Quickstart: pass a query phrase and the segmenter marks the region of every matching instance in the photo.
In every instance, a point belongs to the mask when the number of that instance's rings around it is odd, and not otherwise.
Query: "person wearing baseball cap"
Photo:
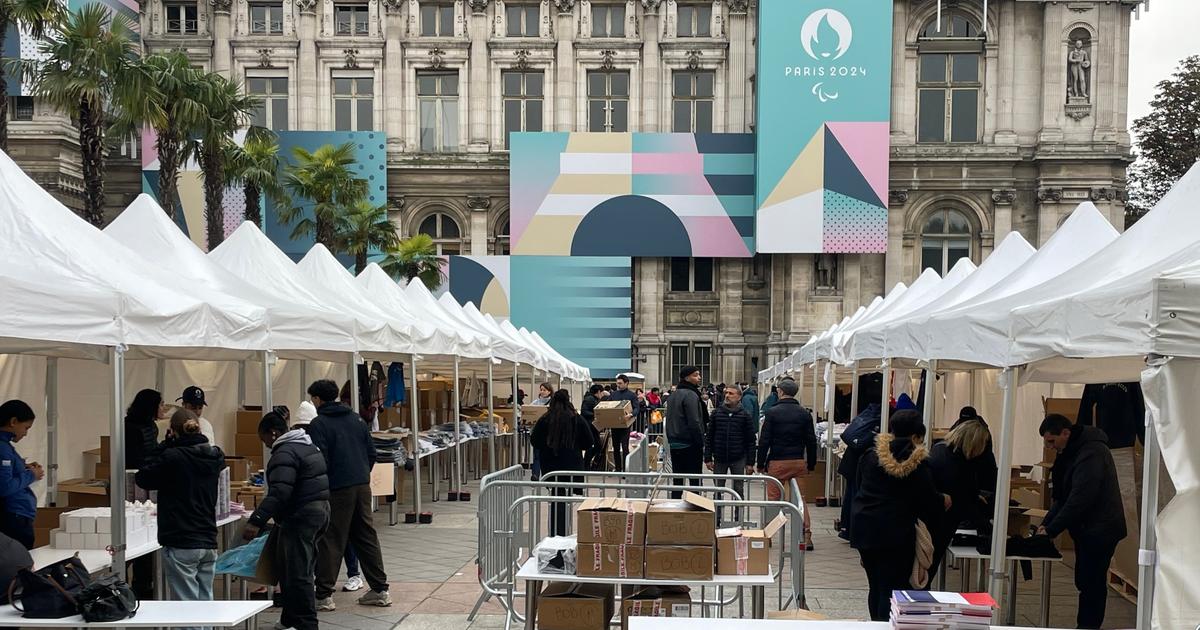
[[[203,417],[203,409],[207,406],[205,393],[203,389],[197,386],[193,385],[185,388],[181,396],[175,400],[182,403],[183,408],[195,414],[199,420],[201,434],[208,439],[210,444],[216,444],[215,439],[215,433],[212,425],[207,419]]]

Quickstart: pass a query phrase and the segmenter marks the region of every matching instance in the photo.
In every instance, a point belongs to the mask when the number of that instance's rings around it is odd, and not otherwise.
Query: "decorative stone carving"
[[[382,3],[386,12],[396,14],[400,13],[404,4],[404,0],[382,0]]]
[[[728,0],[728,4],[731,14],[743,14],[749,11],[748,10],[750,5],[750,0]]]
[[[402,195],[396,195],[387,197],[387,204],[389,212],[401,212],[405,208],[406,202],[406,198]]]
[[[700,57],[702,56],[702,52],[698,50],[692,50],[687,52],[687,65],[690,70],[695,70],[699,68],[700,64]]]
[[[1038,190],[1038,197],[1039,201],[1046,202],[1050,201],[1057,202],[1062,200],[1063,196],[1063,189],[1060,187],[1045,187]]]
[[[274,68],[271,57],[272,53],[272,49],[268,48],[261,48],[256,50],[259,57],[259,68]]]
[[[1080,97],[1069,97],[1067,103],[1064,107],[1065,114],[1074,120],[1079,121],[1091,115],[1092,107],[1088,99]]]
[[[355,69],[359,67],[358,56],[360,51],[356,49],[343,49],[343,52],[345,60],[345,68],[350,69]]]
[[[444,58],[446,53],[442,48],[434,48],[428,52],[430,60],[430,68],[435,70],[442,69],[446,63]]]
[[[211,0],[211,4],[215,13],[229,13],[232,5],[232,0]]]
[[[994,203],[998,205],[1010,205],[1014,203],[1016,194],[1016,191],[1011,189],[997,189],[992,192],[991,197]]]
[[[520,70],[526,70],[530,66],[529,61],[531,54],[528,49],[520,49],[513,52],[516,59],[514,67]]]
[[[1103,187],[1099,187],[1090,189],[1090,198],[1093,202],[1104,201],[1114,201],[1118,199],[1118,192],[1115,188]]]
[[[468,5],[473,14],[480,14],[485,13],[488,4],[488,0],[468,0]]]
[[[909,198],[909,192],[906,190],[900,189],[902,190],[889,190],[889,206],[894,207],[904,206],[907,202]]]
[[[615,68],[615,58],[617,54],[616,50],[606,49],[600,52],[602,60],[601,65],[602,69],[610,71]]]
[[[648,12],[656,12],[662,3],[663,0],[640,0],[644,10]]]
[[[576,0],[554,0],[554,3],[559,13],[572,13],[576,4]]]
[[[296,7],[303,13],[315,13],[316,7],[318,3],[317,0],[296,0]]]
[[[490,197],[482,195],[469,195],[466,200],[466,204],[469,209],[478,211],[487,210],[491,205]]]

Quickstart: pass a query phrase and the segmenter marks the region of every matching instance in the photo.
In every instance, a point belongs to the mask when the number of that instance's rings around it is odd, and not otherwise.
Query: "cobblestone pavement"
[[[423,505],[435,514],[433,524],[388,526],[386,511],[377,512],[375,520],[385,558],[393,605],[386,608],[363,607],[354,602],[361,593],[335,593],[336,611],[320,614],[322,628],[351,628],[365,630],[471,630],[504,628],[503,610],[495,600],[484,603],[473,622],[467,619],[481,592],[476,575],[475,557],[477,544],[476,515],[477,481],[470,482],[471,503],[446,502],[442,483],[442,501]],[[806,598],[810,609],[834,619],[866,619],[866,579],[853,549],[836,537],[834,526],[837,509],[812,507],[815,550],[805,556]],[[1075,626],[1076,593],[1070,568],[1058,563],[1052,571],[1051,627],[1070,628]],[[1040,575],[1035,564],[1034,580],[1019,584],[1017,625],[1032,626],[1038,624]],[[1111,592],[1105,628],[1126,628],[1135,626],[1135,606]],[[959,588],[962,574],[952,569],[947,575],[948,590]],[[273,608],[259,621],[267,627],[277,620],[278,610]],[[777,604],[777,590],[768,589],[768,612]],[[736,606],[726,611],[725,616],[737,617]]]

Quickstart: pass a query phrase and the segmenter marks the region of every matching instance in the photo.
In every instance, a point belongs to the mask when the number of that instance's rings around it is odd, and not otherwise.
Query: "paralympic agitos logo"
[[[800,39],[803,50],[815,63],[785,66],[784,73],[787,77],[828,79],[846,77],[866,77],[867,67],[831,63],[843,57],[849,50],[853,41],[854,31],[850,20],[839,10],[824,7],[813,12],[804,20],[800,32]],[[812,86],[811,93],[823,103],[838,99],[839,92],[832,81],[819,81]]]

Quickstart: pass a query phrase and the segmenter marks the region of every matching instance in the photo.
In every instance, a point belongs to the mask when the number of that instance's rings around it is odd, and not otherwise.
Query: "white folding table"
[[[1049,627],[1051,579],[1052,564],[1064,562],[1062,558],[1010,556],[1005,559],[1009,562],[1009,582],[1006,588],[1007,600],[1002,607],[1006,623],[1011,624],[1015,623],[1016,596],[1017,587],[1016,564],[1021,561],[1037,562],[1041,564],[1040,609],[1040,627]],[[946,551],[949,562],[959,558],[965,562],[962,570],[963,588],[964,593],[968,588],[969,570],[971,561],[979,562],[980,580],[983,579],[984,567],[990,560],[990,554],[981,553],[975,548],[967,546],[952,546]],[[985,590],[981,583],[976,587]]]
[[[890,630],[892,626],[889,622],[849,621],[845,620],[822,620],[818,621],[798,620],[760,620],[701,618],[647,617],[630,617],[629,622],[629,630]],[[1017,630],[1013,626],[993,626],[991,630]]]
[[[245,624],[249,630],[254,630],[257,626],[256,616],[271,606],[270,601],[216,601],[194,602],[170,601],[142,601],[134,617],[115,622],[97,623],[87,623],[78,615],[57,619],[26,619],[10,605],[0,606],[0,627],[43,628],[150,628],[213,627],[230,628]]]

